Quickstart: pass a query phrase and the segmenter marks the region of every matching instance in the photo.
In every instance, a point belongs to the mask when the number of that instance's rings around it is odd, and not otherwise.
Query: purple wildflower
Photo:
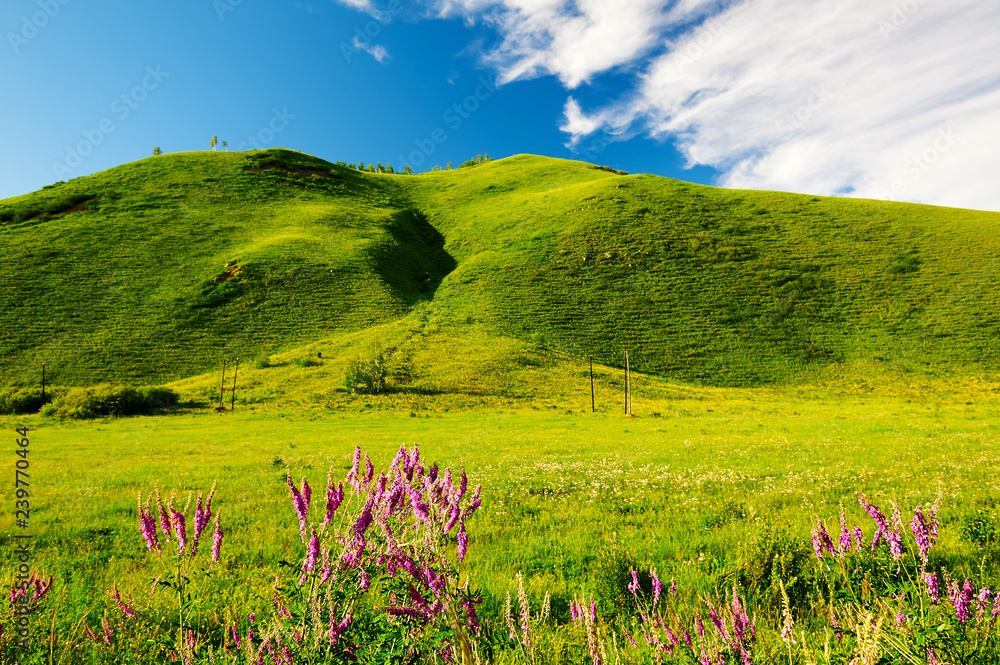
[[[291,494],[294,507],[298,517],[302,542],[305,542],[306,527],[309,507],[309,501],[307,497],[311,496],[311,491],[304,477],[302,481],[302,490],[298,489],[293,482],[289,470],[286,474],[286,482]]]
[[[596,602],[592,596],[591,598],[590,612],[592,621],[597,621],[597,611]]]
[[[156,527],[156,522],[147,505],[145,509],[140,509],[140,531],[147,545],[147,549],[158,553],[162,550],[158,541]]]
[[[171,508],[173,523],[174,525],[175,535],[178,541],[178,555],[183,557],[187,542],[185,515]]]
[[[194,518],[194,531],[191,551],[192,557],[196,552],[201,532],[204,526],[207,521],[206,512],[203,506],[202,492],[199,492],[196,503]]]
[[[373,521],[374,496],[369,496],[358,518],[352,528],[355,542],[363,540],[365,534]]]
[[[862,546],[863,540],[863,530],[861,526],[856,526],[852,529],[852,533],[854,541],[854,551],[856,552],[860,551]]]
[[[429,509],[426,503],[423,502],[421,492],[406,484],[405,488],[411,503],[414,517],[423,522],[429,522]]]
[[[891,554],[894,560],[898,560],[902,558],[903,554],[902,543],[902,527],[900,511],[898,505],[892,502],[893,509],[892,522],[892,529],[886,533],[886,537],[889,543]]]
[[[320,555],[320,543],[319,538],[315,532],[314,527],[310,526],[310,538],[307,549],[307,555],[303,563],[302,569],[304,574],[309,574],[314,572]]]
[[[701,616],[700,609],[696,609],[695,622],[696,631],[700,639],[704,638],[705,630],[704,624]]]
[[[958,593],[956,598],[952,601],[956,611],[956,616],[961,623],[967,622],[970,618],[969,610],[971,602],[975,596],[975,591],[970,581],[966,579],[963,587],[960,593]]]
[[[464,561],[467,551],[469,539],[468,535],[465,529],[464,520],[460,521],[457,536],[457,554],[459,561]]]
[[[927,655],[928,665],[942,665],[942,661],[940,659],[936,654],[933,648],[927,648]]]
[[[860,504],[873,520],[876,524],[876,532],[872,544],[872,550],[876,549],[883,536],[887,537],[891,530],[888,523],[887,519],[877,506],[868,502],[863,494],[859,493],[857,496]]]
[[[985,617],[986,613],[990,607],[989,603],[992,593],[990,589],[983,587],[980,591],[977,597],[977,616],[980,620]]]
[[[170,521],[169,513],[164,504],[158,488],[156,488],[157,507],[160,526],[167,542],[169,542],[172,529],[172,525]]]
[[[631,571],[632,581],[627,587],[630,592],[634,595],[636,595],[638,591],[639,587],[639,582],[637,576],[637,571]]]
[[[928,564],[928,553],[933,544],[930,538],[930,527],[919,505],[914,511],[914,516],[911,521],[910,525],[919,549],[919,555],[924,565]]]
[[[841,503],[840,510],[840,533],[838,543],[838,549],[840,554],[851,552],[852,542],[851,532],[847,525],[846,518],[846,513],[843,505]]]
[[[367,487],[373,479],[374,469],[373,465],[367,453],[365,453],[365,475],[363,479],[363,484]]]
[[[362,453],[360,446],[356,446],[353,457],[352,466],[346,477],[347,482],[353,486],[357,494],[361,494],[361,487],[359,475],[361,455]]]
[[[221,526],[219,515],[216,515],[213,537],[213,543],[211,557],[212,555],[212,562],[218,562],[220,555],[223,536],[223,530]]]
[[[705,602],[709,609],[709,616],[712,623],[715,627],[720,637],[724,643],[728,643],[730,641],[725,622],[720,618],[716,609],[711,600],[705,598]]]
[[[370,588],[370,577],[363,568],[359,572],[358,590],[365,591]]]
[[[906,614],[899,610],[896,615],[895,621],[897,627],[904,627],[909,623],[909,618]]]
[[[469,505],[463,513],[463,519],[468,519],[480,506],[482,502],[481,495],[482,486],[478,485],[473,495]]]
[[[654,595],[654,605],[658,603],[661,596],[662,590],[662,582],[657,576],[654,570],[651,568],[650,573],[653,585]]]
[[[277,610],[279,616],[287,618],[291,618],[291,614],[287,607],[283,602],[276,591],[273,595],[273,603]]]
[[[115,602],[124,615],[130,619],[135,619],[135,611],[121,599],[120,593],[116,585],[113,588],[112,595]]]
[[[324,525],[330,525],[336,511],[342,503],[344,498],[343,483],[339,483],[336,487],[332,482],[332,472],[328,477],[326,492],[326,515],[324,521]]]
[[[669,593],[671,597],[675,595],[677,590],[676,580],[672,577]]]

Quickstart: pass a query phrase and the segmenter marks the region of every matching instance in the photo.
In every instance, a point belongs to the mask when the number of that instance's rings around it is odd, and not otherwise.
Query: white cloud
[[[780,0],[755,0],[731,7],[671,43],[667,51],[651,60],[628,101],[597,110],[590,117],[613,129],[635,122],[652,136],[674,138],[691,164],[707,164],[724,170],[721,185],[900,200],[1000,210],[1000,192],[989,174],[996,171],[1000,146],[1000,61],[996,57],[996,35],[1000,33],[1000,6],[969,0],[953,0],[947,4],[915,0],[871,4],[868,0],[843,0],[835,6],[815,0],[791,4]],[[595,129],[579,117],[564,125],[574,143]]]
[[[365,12],[370,12],[373,8],[371,0],[335,0],[335,1],[354,9]]]
[[[486,56],[486,61],[498,69],[501,83],[544,75],[556,75],[568,88],[574,88],[607,70],[634,62],[638,57],[660,46],[659,32],[666,25],[665,0],[631,0],[624,2],[601,0],[461,0],[427,0],[435,14],[444,17],[461,16],[471,21],[480,20],[496,28],[502,38],[499,46]]]
[[[841,194],[1000,210],[1000,190],[992,180],[1000,152],[1000,64],[995,38],[1000,32],[1000,4],[978,0],[796,0],[421,0],[432,16],[461,18],[493,27],[501,39],[483,59],[498,70],[500,83],[553,74],[572,90],[611,70],[627,83],[621,97],[584,110],[576,95],[568,99],[561,127],[574,147],[586,137],[614,140],[639,133],[674,142],[691,163],[720,168],[722,185],[834,195]],[[347,4],[368,4],[368,0],[339,0]]]
[[[391,58],[386,48],[381,45],[367,43],[363,41],[357,36],[355,36],[352,42],[353,47],[356,49],[365,51],[374,57],[380,64]]]

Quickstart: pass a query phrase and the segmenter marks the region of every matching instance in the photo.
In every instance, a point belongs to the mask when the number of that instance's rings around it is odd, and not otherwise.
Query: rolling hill
[[[77,385],[109,381],[161,383],[214,371],[223,357],[260,357],[323,342],[344,354],[377,341],[417,359],[428,344],[449,344],[471,371],[491,372],[503,362],[496,349],[539,348],[619,366],[626,348],[638,370],[681,382],[747,387],[851,376],[984,376],[1000,367],[1000,214],[886,202],[711,188],[648,175],[623,175],[583,163],[522,155],[467,168],[411,176],[363,173],[293,151],[201,152],[156,156],[0,202],[0,306],[5,315],[0,337],[0,383],[34,382],[43,361],[55,382]],[[423,367],[415,385],[434,385],[434,368]],[[476,340],[464,353],[462,339]]]

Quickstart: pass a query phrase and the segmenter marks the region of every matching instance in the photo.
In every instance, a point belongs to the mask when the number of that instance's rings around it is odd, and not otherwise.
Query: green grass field
[[[181,403],[156,416],[78,420],[38,414],[0,416],[9,437],[9,482],[0,488],[1,582],[17,584],[16,535],[29,531],[35,538],[31,570],[53,576],[53,585],[31,614],[31,650],[17,649],[14,616],[0,609],[2,663],[280,662],[264,645],[295,649],[295,663],[347,662],[352,639],[361,662],[426,663],[456,659],[495,663],[802,663],[1000,663],[999,608],[980,589],[1000,590],[998,315],[998,214],[902,204],[708,188],[646,175],[622,175],[587,164],[523,155],[462,169],[411,176],[362,173],[289,150],[247,153],[188,153],[150,158],[0,203],[0,389],[37,387],[44,361],[50,395],[92,384],[165,385]],[[468,555],[459,566],[456,530],[417,542],[447,574],[451,599],[465,580],[482,599],[475,655],[463,652],[470,629],[453,616],[423,621],[388,617],[385,608],[413,592],[375,563],[337,568],[336,583],[297,582],[307,552],[285,475],[308,478],[320,516],[328,470],[342,480],[357,445],[370,455],[377,473],[416,443],[425,462],[467,472],[471,486],[482,485],[482,505],[467,523]],[[139,529],[140,508],[154,488],[183,505],[215,482],[214,512],[225,530],[221,559],[209,566],[206,538],[194,559],[149,553]],[[810,538],[820,518],[836,539],[840,506],[867,539],[863,551],[817,559]],[[351,367],[382,352],[389,361],[384,394],[351,393],[344,381]],[[856,493],[901,516],[880,538],[903,535],[902,554],[869,546],[875,531]],[[319,649],[295,630],[314,630],[335,607],[353,617],[344,642]],[[666,642],[709,618],[710,601],[730,623],[729,637],[697,637],[704,653]],[[909,525],[916,508],[928,514],[939,500],[940,533],[926,563]],[[751,654],[738,639],[734,586],[757,626]],[[934,604],[920,582],[923,573],[950,574],[960,585]],[[651,610],[651,570],[679,590]],[[624,351],[630,352],[634,418],[623,417]],[[362,510],[363,496],[348,500],[335,526],[343,536]],[[19,461],[30,473],[29,497],[18,497],[13,475]],[[179,607],[169,587],[150,594],[156,580],[172,581],[192,595]],[[17,500],[30,500],[29,528],[16,524]],[[232,627],[261,653],[232,649]],[[223,360],[227,363],[224,413],[216,413]],[[128,619],[110,594],[115,587],[137,615]],[[967,579],[974,619],[960,619]],[[333,555],[349,545],[320,530]],[[25,426],[31,444],[19,449],[15,428]],[[576,611],[594,597],[597,619]],[[278,599],[298,608],[284,619]],[[597,411],[591,413],[591,358]],[[176,572],[191,563],[190,585]],[[627,589],[634,569],[642,592]],[[512,625],[503,615],[511,593]]]
[[[573,594],[597,592],[603,607],[614,608],[615,565],[656,570],[691,593],[709,593],[757,563],[767,539],[779,534],[790,565],[785,583],[795,590],[794,577],[807,580],[814,565],[808,534],[817,516],[834,523],[842,501],[854,523],[863,519],[853,493],[865,492],[882,506],[893,500],[905,507],[926,504],[943,495],[940,563],[993,589],[999,583],[996,540],[971,541],[964,526],[982,512],[993,521],[1000,482],[996,443],[1000,403],[986,394],[970,405],[953,399],[845,395],[821,391],[692,389],[671,399],[635,399],[637,419],[625,419],[616,412],[589,413],[556,408],[426,411],[418,414],[374,404],[368,413],[322,409],[260,410],[222,414],[189,414],[76,423],[34,417],[3,423],[12,435],[15,424],[32,426],[33,533],[38,537],[34,564],[57,578],[59,630],[69,643],[75,621],[90,609],[93,630],[102,611],[117,611],[106,590],[113,585],[140,600],[157,570],[137,531],[136,495],[158,485],[165,495],[176,490],[180,498],[219,483],[215,503],[228,530],[221,565],[204,590],[208,618],[226,606],[267,614],[278,560],[301,560],[303,550],[285,480],[286,468],[321,489],[329,467],[339,477],[348,470],[353,446],[362,445],[379,468],[387,465],[400,444],[418,444],[426,459],[453,468],[465,467],[472,483],[484,486],[483,507],[473,520],[467,574],[486,600],[481,609],[496,661],[518,656],[501,623],[503,599],[521,571],[534,607],[550,592],[555,621],[565,623]],[[807,622],[814,599],[805,585],[797,609]],[[38,616],[37,642],[44,643],[52,606]],[[122,652],[97,650],[91,657],[119,663]],[[565,656],[542,662],[577,662],[569,636]],[[4,514],[0,529],[5,535],[15,531],[11,514]],[[761,604],[758,626],[773,618],[774,609]],[[151,600],[150,613],[170,611]],[[770,600],[770,585],[755,600]],[[211,633],[210,618],[201,627]]]

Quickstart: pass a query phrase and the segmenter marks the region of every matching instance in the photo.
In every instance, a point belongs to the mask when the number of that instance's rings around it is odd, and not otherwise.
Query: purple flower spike
[[[468,546],[469,538],[464,525],[464,520],[459,523],[459,526],[457,536],[457,553],[459,561],[464,561]]]
[[[482,486],[478,485],[473,495],[468,507],[464,512],[462,518],[467,520],[480,506],[482,502],[481,495]]]
[[[840,533],[838,543],[838,551],[841,555],[851,551],[852,543],[851,531],[849,529],[846,522],[846,513],[842,504],[840,507]]]
[[[298,517],[301,537],[303,544],[305,540],[306,529],[309,504],[308,500],[292,481],[289,470],[286,474],[286,482],[291,494],[294,507]],[[303,477],[303,490],[308,490],[308,485]]]
[[[212,556],[212,562],[218,562],[220,557],[222,540],[223,538],[223,532],[220,521],[219,515],[216,515],[213,537]]]
[[[365,453],[365,475],[363,481],[366,487],[369,485],[373,478],[374,472],[374,468],[372,463],[367,453]]]
[[[935,573],[926,573],[922,576],[927,588],[928,596],[934,605],[940,601],[940,594],[939,579]]]
[[[162,531],[165,537],[166,542],[169,542],[173,527],[170,521],[169,513],[163,502],[158,489],[156,490],[157,502],[157,507],[160,525]]]
[[[639,587],[639,582],[637,576],[637,571],[631,571],[632,581],[627,588],[633,595],[637,594]]]
[[[857,494],[860,504],[873,520],[876,524],[876,532],[872,544],[872,550],[876,549],[882,538],[887,536],[891,532],[887,519],[877,506],[868,502],[863,494]]]
[[[650,573],[653,585],[654,595],[654,605],[658,603],[660,599],[662,591],[662,582],[657,576],[654,570],[650,568]]]
[[[178,541],[178,556],[184,556],[187,543],[186,524],[186,520],[185,515],[171,508],[172,516],[172,520],[174,525],[175,535]]]
[[[966,579],[962,590],[958,593],[956,598],[952,601],[956,611],[956,616],[961,623],[967,622],[971,616],[969,611],[971,602],[975,596],[975,591],[970,581]]]
[[[920,507],[914,508],[914,516],[910,524],[914,536],[919,549],[919,555],[924,565],[928,564],[928,553],[933,545],[930,535],[930,527]]]
[[[854,551],[857,552],[861,550],[864,538],[862,526],[855,526],[852,530],[852,534],[854,541]]]
[[[988,588],[982,588],[977,597],[977,617],[980,619],[984,618],[989,608],[989,602],[993,592]]]
[[[320,555],[320,542],[314,528],[310,526],[310,539],[308,545],[306,558],[303,563],[302,570],[304,574],[309,574],[314,572]]]
[[[344,494],[343,483],[340,483],[335,487],[332,481],[332,474],[328,474],[328,479],[326,491],[326,515],[324,519],[324,525],[327,526],[331,523],[337,510],[342,503],[344,498]]]
[[[119,591],[115,585],[112,592],[112,596],[120,610],[130,619],[135,619],[135,611],[121,599]]]
[[[148,500],[145,508],[140,507],[139,524],[140,531],[147,545],[147,549],[159,553],[161,549],[157,536],[157,528],[156,521],[150,511]]]

